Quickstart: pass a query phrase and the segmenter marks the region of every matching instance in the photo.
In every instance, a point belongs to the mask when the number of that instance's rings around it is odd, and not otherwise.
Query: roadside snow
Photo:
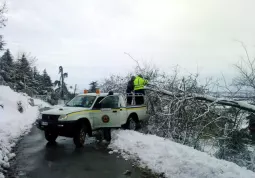
[[[42,100],[38,99],[33,99],[34,101],[34,105],[40,107],[38,108],[51,107],[53,106],[48,103]]]
[[[132,131],[128,131],[118,130],[112,132],[112,140],[109,148],[113,150],[119,150],[119,151],[125,159],[137,159],[143,167],[147,166],[153,171],[157,173],[165,173],[165,177],[178,178],[185,178],[189,177],[198,178],[216,178],[255,178],[255,173],[246,169],[247,168],[242,168],[233,163],[222,160],[217,159],[208,155],[208,154],[198,151],[190,147],[179,144],[164,138],[158,137],[154,135],[146,135],[138,132]]]
[[[17,93],[12,90],[6,86],[0,86],[0,103],[5,106],[0,107],[0,178],[4,177],[3,173],[4,169],[9,167],[9,160],[15,156],[15,154],[11,152],[12,147],[15,146],[15,143],[20,136],[28,132],[37,118],[38,114],[38,107],[33,107],[29,105],[28,96],[24,94]],[[17,101],[21,101],[23,108],[23,113],[20,113],[17,108]]]

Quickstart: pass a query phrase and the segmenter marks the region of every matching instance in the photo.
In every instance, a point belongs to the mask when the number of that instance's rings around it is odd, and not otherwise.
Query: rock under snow
[[[190,147],[179,144],[164,138],[158,137],[154,135],[147,135],[137,132],[124,130],[112,131],[112,141],[108,148],[114,149],[118,149],[121,153],[124,158],[136,158],[142,166],[147,167],[156,173],[165,173],[165,177],[178,178],[188,178],[186,177],[200,178],[255,178],[255,173],[245,168],[242,168],[235,164],[227,161],[217,159],[203,152],[198,151]]]

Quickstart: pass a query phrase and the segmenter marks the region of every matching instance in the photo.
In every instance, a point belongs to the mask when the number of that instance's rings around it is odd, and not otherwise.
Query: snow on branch
[[[248,102],[241,101],[237,101],[226,99],[221,98],[217,98],[207,95],[202,95],[193,93],[191,94],[186,95],[185,93],[185,97],[189,97],[198,100],[206,101],[215,103],[227,106],[235,107],[240,109],[255,113],[255,106],[247,103]],[[174,97],[183,97],[184,95],[183,93],[178,93],[178,94],[162,89],[156,89],[149,87],[144,88],[147,90],[148,90],[164,94],[164,95],[168,95]]]

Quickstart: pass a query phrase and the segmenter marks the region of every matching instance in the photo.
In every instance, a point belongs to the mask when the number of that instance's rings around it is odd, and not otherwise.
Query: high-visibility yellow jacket
[[[144,86],[149,83],[148,82],[148,81],[138,76],[137,76],[134,81],[134,90],[139,90],[144,89]]]

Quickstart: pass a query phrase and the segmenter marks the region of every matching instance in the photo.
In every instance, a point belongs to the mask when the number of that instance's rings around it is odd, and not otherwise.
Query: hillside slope
[[[13,90],[6,86],[0,86],[0,143],[0,178],[3,177],[3,173],[5,169],[9,167],[9,160],[15,156],[15,154],[11,152],[12,148],[15,144],[18,138],[22,135],[28,132],[37,118],[39,111],[39,107],[37,106],[32,107],[29,103],[30,96],[29,98],[26,94],[17,93],[13,91]],[[23,113],[18,111],[18,102],[20,102],[23,109]],[[39,103],[43,106],[44,101]]]

